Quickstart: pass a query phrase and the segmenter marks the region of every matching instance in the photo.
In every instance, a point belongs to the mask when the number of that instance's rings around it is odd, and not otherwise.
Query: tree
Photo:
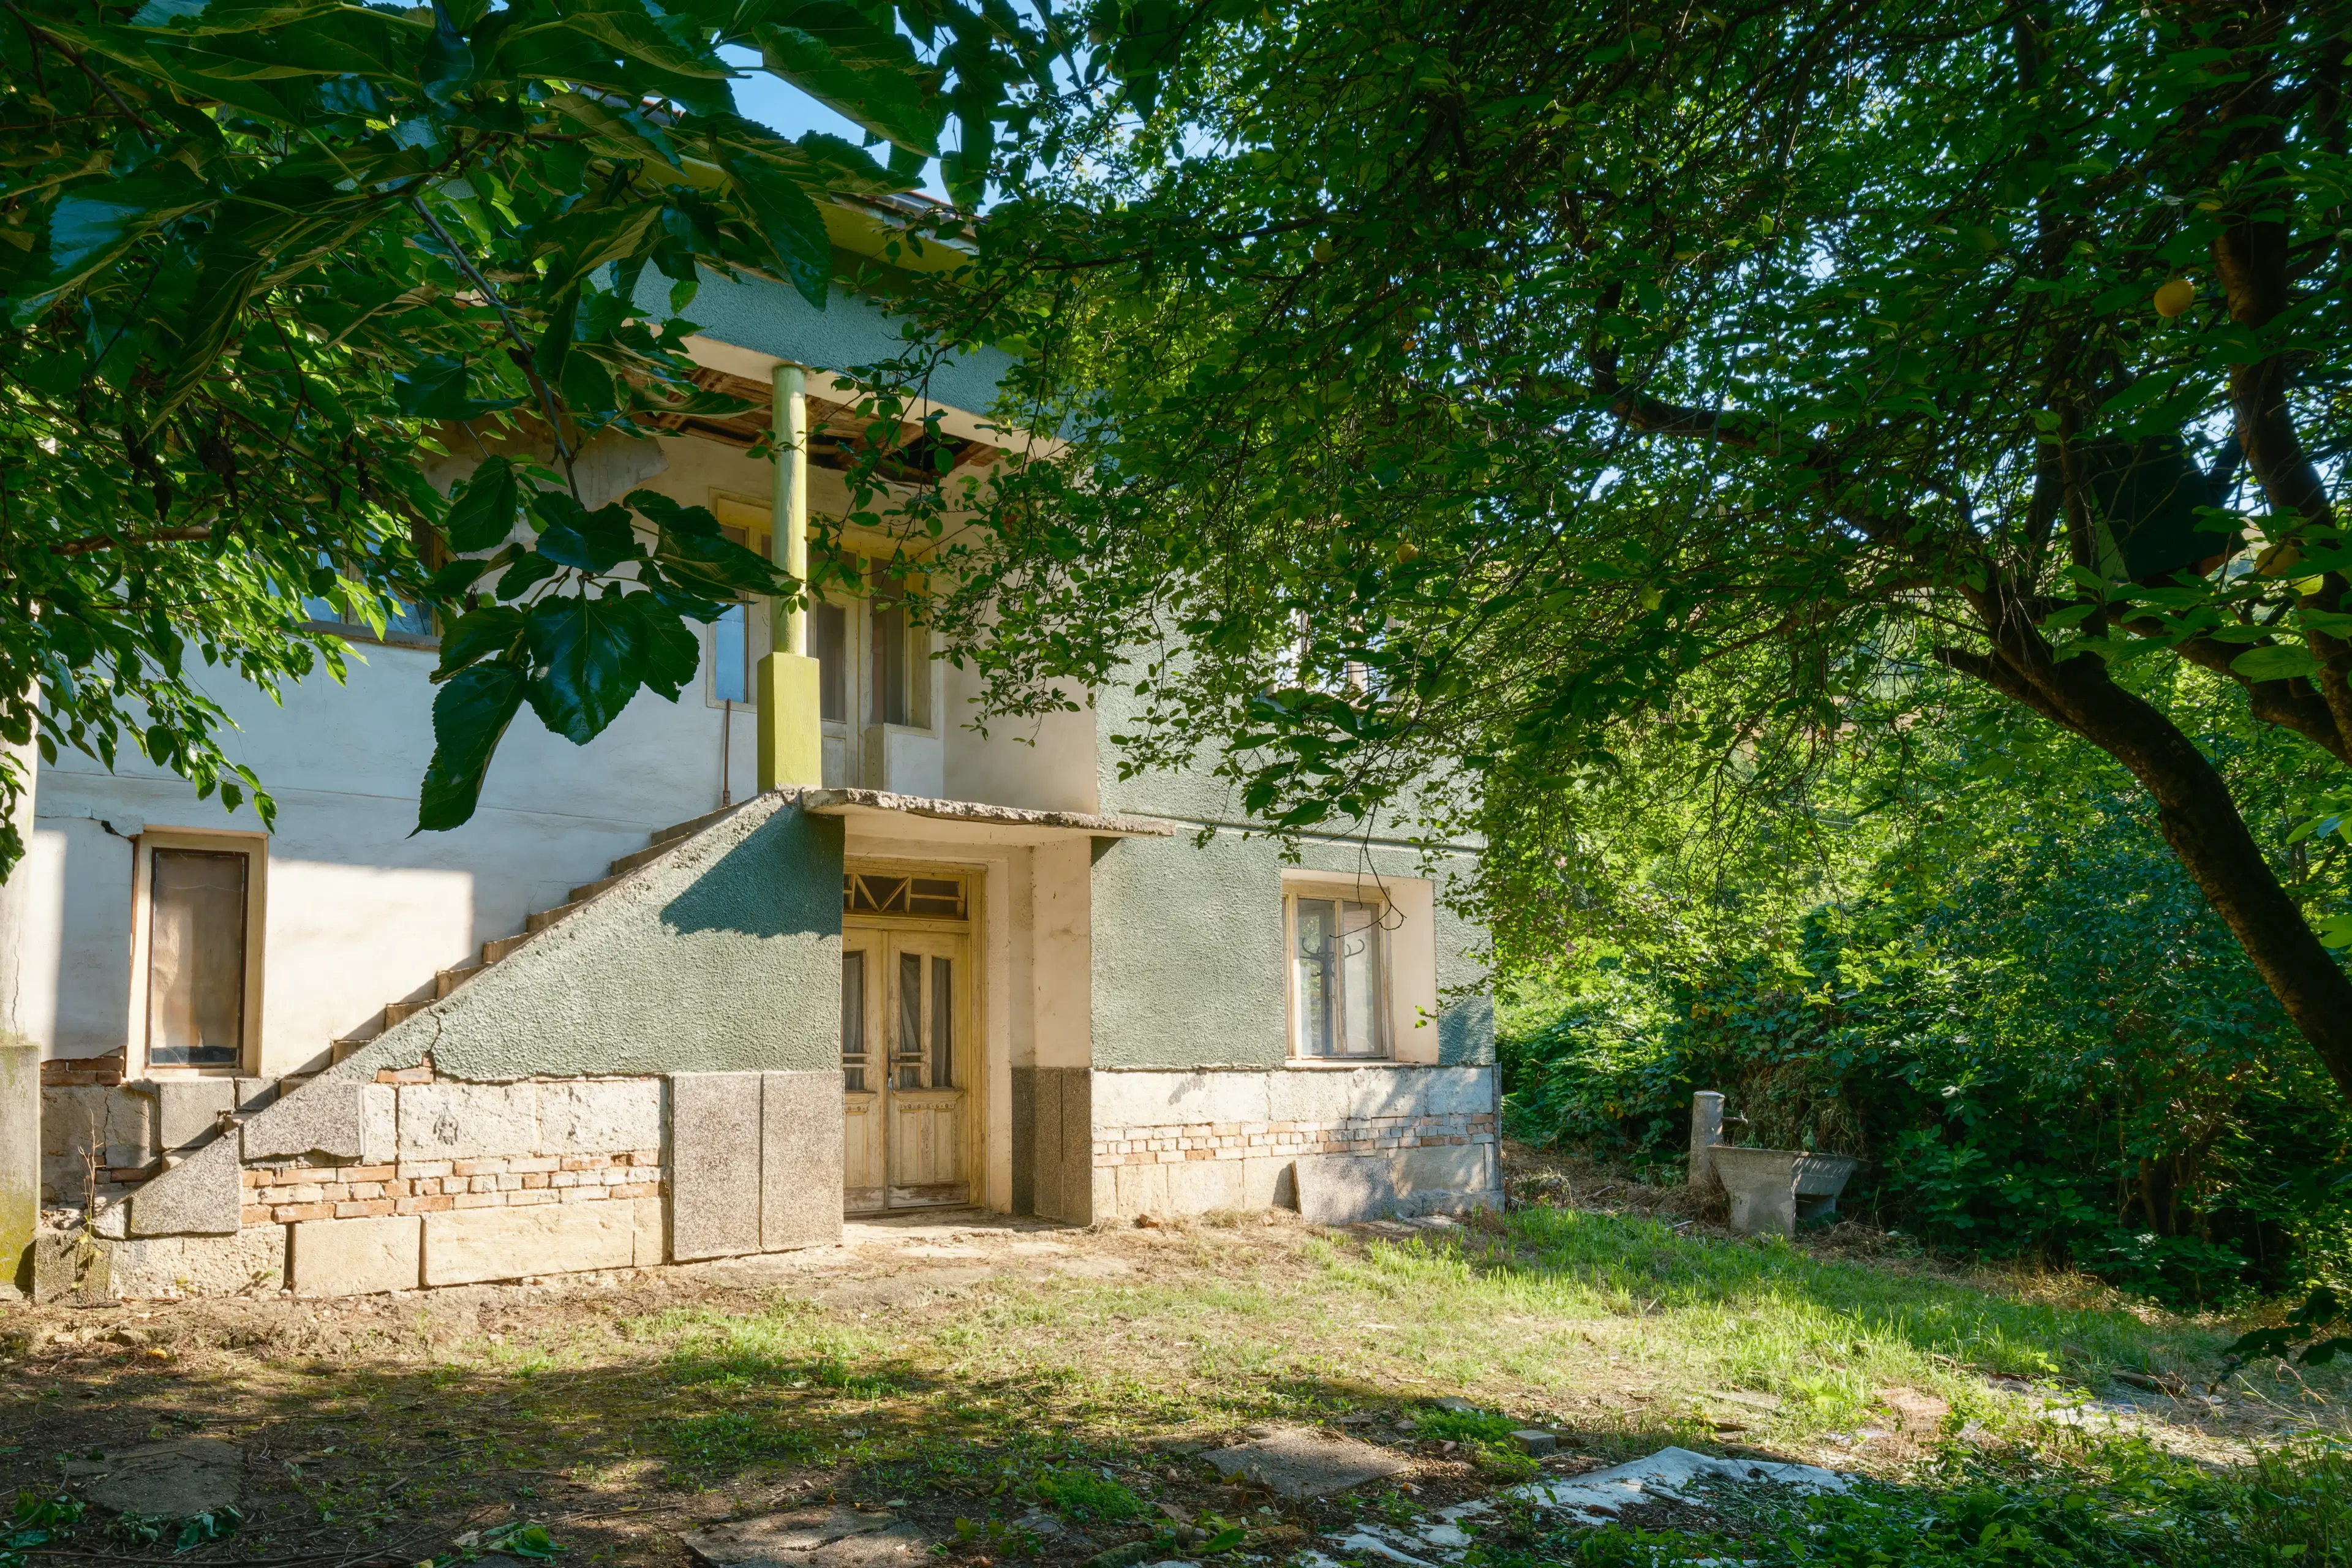
[[[2340,1087],[2352,1092],[2352,984],[2263,851],[2290,824],[2251,825],[2211,761],[2123,675],[2136,660],[2183,661],[2223,677],[2276,743],[2352,763],[2352,556],[2336,512],[2352,308],[2341,11],[2276,5],[1904,4],[1768,0],[1678,11],[1528,0],[1297,0],[1286,6],[1104,11],[1130,71],[1055,107],[1038,165],[1020,171],[982,228],[976,262],[927,307],[937,345],[989,334],[1025,345],[1006,419],[1066,443],[999,476],[933,614],[1007,713],[1054,707],[1067,685],[1130,678],[1148,701],[1124,755],[1142,766],[1220,741],[1246,805],[1286,826],[1416,809],[1413,782],[1449,754],[1522,791],[1608,766],[1629,727],[1673,731],[1726,759],[1825,753],[1853,738],[1864,708],[1947,668],[2112,756],[2152,798],[2163,837]],[[1891,704],[1902,724],[1938,720],[1926,699]]]
[[[635,497],[655,531],[647,547],[621,505],[587,509],[568,486],[572,454],[603,429],[646,434],[649,413],[740,408],[692,386],[679,342],[699,270],[782,278],[821,308],[835,269],[818,202],[906,189],[933,156],[951,110],[962,134],[940,162],[950,189],[970,195],[986,180],[1009,73],[1031,68],[1042,42],[1002,6],[950,0],[455,0],[413,8],[302,0],[0,0],[0,737],[79,748],[110,765],[126,742],[227,802],[270,811],[263,783],[221,751],[222,710],[194,684],[193,655],[263,688],[342,665],[338,640],[300,627],[303,597],[335,597],[352,618],[380,621],[389,596],[427,600],[449,616],[420,827],[449,828],[469,816],[498,740],[525,701],[550,728],[584,743],[646,687],[673,700],[698,666],[690,627],[746,591],[791,595],[800,585],[724,538],[709,514]],[[824,133],[788,141],[735,113],[730,47],[863,126],[887,161]],[[451,430],[471,442],[500,427],[534,432],[552,468],[492,458],[452,503],[423,481],[417,461]],[[635,302],[648,267],[669,280],[669,319],[646,319]],[[0,765],[0,800],[13,801],[31,781]],[[0,831],[1,870],[23,847]]]

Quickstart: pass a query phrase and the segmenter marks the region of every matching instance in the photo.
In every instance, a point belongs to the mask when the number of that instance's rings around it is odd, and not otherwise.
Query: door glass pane
[[[865,997],[866,955],[863,951],[849,951],[843,953],[842,982],[842,1051],[845,1089],[865,1091],[866,1056]]]
[[[811,650],[819,662],[820,713],[823,721],[847,722],[848,707],[846,689],[848,655],[846,610],[839,605],[817,604],[810,613]]]
[[[900,953],[898,967],[898,1026],[894,1054],[898,1059],[897,1088],[908,1089],[921,1089],[924,1051],[921,1012],[922,957],[915,953]]]
[[[746,702],[750,701],[746,637],[747,606],[740,603],[728,606],[714,625],[714,697],[722,701]]]
[[[154,1065],[234,1066],[240,1064],[245,974],[247,856],[235,852],[159,849],[153,852],[151,873],[148,1059]]]
[[[1379,907],[1368,903],[1348,902],[1341,905],[1339,966],[1340,987],[1340,1054],[1364,1056],[1381,1055],[1383,1048]]]
[[[1301,899],[1296,904],[1297,951],[1295,964],[1301,1055],[1330,1056],[1336,1051],[1335,988],[1332,971],[1337,943],[1337,905],[1334,900]]]
[[[936,956],[931,959],[931,1020],[930,1047],[931,1087],[943,1089],[953,1086],[953,994],[950,959]]]

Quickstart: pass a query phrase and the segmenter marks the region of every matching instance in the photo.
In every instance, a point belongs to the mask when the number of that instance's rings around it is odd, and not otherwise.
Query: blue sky
[[[862,144],[866,135],[858,126],[785,82],[758,68],[761,58],[754,49],[730,47],[720,52],[729,64],[745,68],[748,74],[731,84],[739,114],[793,139],[810,131],[823,131]],[[935,161],[926,165],[921,189],[943,201],[946,197]],[[877,155],[887,157],[887,150],[877,149]]]

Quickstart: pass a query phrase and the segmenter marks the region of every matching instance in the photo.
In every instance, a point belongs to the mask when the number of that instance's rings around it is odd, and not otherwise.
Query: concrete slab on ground
[[[1410,1463],[1374,1445],[1301,1426],[1260,1429],[1245,1443],[1209,1452],[1202,1457],[1223,1475],[1257,1480],[1283,1497],[1295,1500],[1324,1496],[1411,1469]]]
[[[715,1568],[910,1568],[929,1557],[929,1540],[914,1526],[889,1514],[867,1512],[836,1505],[810,1508],[726,1523],[682,1534],[681,1541],[697,1559]]]
[[[66,1480],[81,1482],[82,1496],[115,1512],[148,1518],[182,1519],[236,1505],[241,1500],[245,1457],[241,1447],[218,1439],[197,1437],[142,1446],[89,1458],[68,1458],[60,1463]]]

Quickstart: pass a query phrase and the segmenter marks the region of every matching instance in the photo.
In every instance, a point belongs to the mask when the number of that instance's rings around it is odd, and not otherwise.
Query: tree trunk
[[[2101,662],[2086,658],[2042,665],[2026,676],[2055,718],[2125,765],[2156,800],[2160,832],[2348,1100],[2352,1099],[2352,979],[2319,940],[2265,859],[2217,768],[2162,712],[2114,682]]]

